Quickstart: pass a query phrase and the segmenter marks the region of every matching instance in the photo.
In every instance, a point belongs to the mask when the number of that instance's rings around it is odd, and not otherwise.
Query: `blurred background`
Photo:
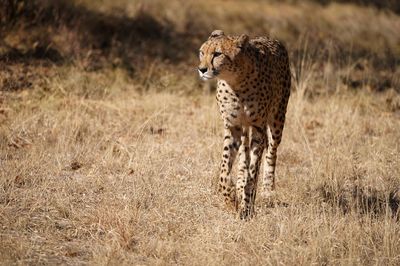
[[[292,62],[292,68],[297,88],[307,78],[307,90],[309,94],[334,91],[341,87],[356,89],[365,88],[375,91],[394,89],[399,91],[400,25],[400,2],[395,0],[303,1],[290,0],[282,1],[253,0],[247,1],[189,1],[175,0],[167,1],[155,0],[139,1],[117,0],[111,1],[95,0],[1,0],[0,54],[1,70],[0,90],[7,91],[26,89],[40,83],[43,87],[55,68],[70,66],[89,72],[93,71],[117,69],[123,71],[127,78],[134,80],[138,90],[179,90],[190,92],[202,86],[196,78],[197,50],[213,29],[222,29],[228,34],[268,35],[284,42],[289,50]]]

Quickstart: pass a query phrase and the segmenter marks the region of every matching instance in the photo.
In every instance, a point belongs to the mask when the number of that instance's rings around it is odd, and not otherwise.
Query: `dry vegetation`
[[[131,1],[125,0],[103,1],[21,1],[22,5],[13,19],[1,21],[0,46],[0,264],[100,264],[147,265],[162,264],[207,265],[251,264],[274,265],[400,265],[400,74],[400,17],[389,11],[343,3],[323,5],[300,1],[275,2],[259,1]],[[206,89],[196,78],[197,48],[213,28],[221,28],[230,33],[268,34],[283,40],[290,50],[294,83],[283,140],[278,153],[277,182],[277,197],[274,205],[267,205],[257,198],[257,216],[249,222],[242,222],[225,210],[216,191],[222,132],[213,92]]]

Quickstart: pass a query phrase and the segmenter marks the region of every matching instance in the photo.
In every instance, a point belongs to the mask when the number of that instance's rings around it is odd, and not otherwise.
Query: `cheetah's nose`
[[[206,68],[198,68],[198,69],[202,74],[206,73],[208,69]]]

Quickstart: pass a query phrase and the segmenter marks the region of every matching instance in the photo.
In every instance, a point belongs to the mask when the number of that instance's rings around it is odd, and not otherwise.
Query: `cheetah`
[[[290,94],[291,76],[287,50],[281,42],[265,37],[250,39],[248,35],[232,36],[225,35],[222,30],[215,30],[202,45],[199,52],[200,63],[198,67],[198,72],[201,79],[206,80],[217,78],[217,90],[216,99],[224,126],[224,137],[218,189],[223,196],[226,203],[236,209],[240,218],[245,219],[251,218],[254,214],[254,207],[260,163],[264,152],[263,194],[266,198],[270,198],[275,188],[275,170],[277,155],[277,149],[281,141],[287,106]],[[231,174],[232,166],[237,154],[238,156],[238,176],[235,184]]]

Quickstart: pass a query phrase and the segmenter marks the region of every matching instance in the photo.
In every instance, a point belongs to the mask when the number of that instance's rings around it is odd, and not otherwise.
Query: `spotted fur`
[[[277,149],[281,141],[287,105],[290,94],[291,79],[288,55],[285,47],[279,41],[264,37],[258,37],[250,40],[247,35],[235,36],[226,36],[220,29],[212,32],[209,38],[200,48],[200,55],[199,74],[202,79],[211,79],[216,77],[218,81],[217,93],[216,98],[224,124],[224,139],[219,184],[219,190],[228,205],[235,206],[241,218],[246,219],[253,215],[260,164],[264,150],[263,194],[268,198],[273,191],[275,184],[275,170],[277,155]],[[231,174],[232,165],[238,153],[238,176],[235,184]]]

